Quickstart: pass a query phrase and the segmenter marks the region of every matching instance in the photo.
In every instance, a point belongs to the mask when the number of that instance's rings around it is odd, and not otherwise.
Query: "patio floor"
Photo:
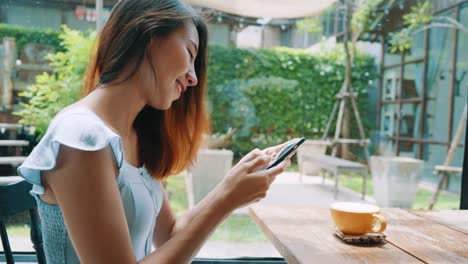
[[[277,178],[270,188],[268,196],[258,203],[273,205],[298,206],[304,206],[327,207],[335,200],[333,196],[333,182],[328,179],[322,185],[322,178],[315,176],[304,176],[302,185],[299,181],[299,174],[295,172],[285,172]],[[197,256],[205,258],[231,258],[248,256],[253,257],[281,257],[271,243],[246,243],[216,242],[208,241],[202,248]],[[29,237],[11,237],[10,240],[13,249],[20,251],[33,251]],[[340,186],[337,200],[346,201],[361,201],[361,195],[344,187]],[[242,208],[235,211],[234,214],[243,215],[248,215],[248,208]],[[376,203],[372,199],[368,198],[363,202],[372,203]]]

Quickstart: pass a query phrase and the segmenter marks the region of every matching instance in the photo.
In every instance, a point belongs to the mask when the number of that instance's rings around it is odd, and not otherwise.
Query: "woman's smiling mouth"
[[[179,96],[180,98],[185,91],[186,89],[186,87],[180,80],[176,80],[177,84],[178,84]]]

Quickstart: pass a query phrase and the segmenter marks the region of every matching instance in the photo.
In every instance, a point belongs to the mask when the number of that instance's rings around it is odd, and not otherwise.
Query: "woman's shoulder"
[[[74,106],[72,107],[68,107],[58,113],[51,122],[47,131],[43,139],[45,141],[56,142],[74,148],[87,151],[92,151],[104,148],[112,141],[120,141],[120,137],[95,114],[90,108]]]
[[[90,109],[86,107],[80,106],[70,106],[63,109],[54,116],[50,123],[46,134],[52,132],[58,128],[65,126],[75,126],[78,128],[86,128],[90,126],[94,126],[99,125],[105,126],[104,122]]]
[[[50,124],[47,131],[25,161],[18,169],[19,174],[31,182],[37,184],[41,184],[40,177],[40,171],[49,170],[54,169],[59,151],[61,145],[75,149],[85,151],[97,151],[109,147],[112,149],[119,169],[123,160],[123,153],[121,140],[119,136],[115,133],[95,114],[88,108],[76,108],[67,108],[58,113],[53,119]]]

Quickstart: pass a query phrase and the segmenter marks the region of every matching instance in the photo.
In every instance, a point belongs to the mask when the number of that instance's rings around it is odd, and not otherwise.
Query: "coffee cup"
[[[331,215],[336,227],[345,234],[354,235],[360,235],[368,233],[382,233],[386,228],[386,219],[380,214],[380,208],[374,205],[361,203],[343,202],[336,202],[331,205],[330,208]]]

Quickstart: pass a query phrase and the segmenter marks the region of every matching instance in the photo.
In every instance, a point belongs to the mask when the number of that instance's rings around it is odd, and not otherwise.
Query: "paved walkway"
[[[361,194],[355,192],[342,186],[339,187],[339,191],[336,200],[334,198],[334,190],[332,181],[326,179],[325,184],[322,184],[322,178],[316,176],[312,177],[308,176],[304,176],[302,185],[299,181],[299,174],[294,172],[285,172],[277,177],[277,178],[270,188],[269,192],[265,198],[258,203],[262,204],[271,205],[300,206],[329,207],[328,206],[335,201],[356,201],[370,203],[376,203],[373,199],[368,198],[364,201],[361,200]],[[248,214],[247,208],[243,208],[233,212],[236,214]]]
[[[318,177],[304,176],[302,185],[299,181],[299,174],[292,172],[286,172],[281,175],[279,175],[271,187],[266,198],[259,202],[263,204],[294,206],[308,206],[327,207],[335,200],[333,196],[333,184],[330,180],[326,180],[322,185],[322,178]],[[226,242],[208,241],[202,248],[197,256],[207,258],[231,258],[247,256],[256,257],[279,257],[280,255],[271,243],[234,243]],[[29,237],[11,237],[12,248],[21,251],[33,251]],[[346,188],[340,186],[337,200],[346,201],[361,201],[361,195]],[[241,215],[248,215],[247,207],[235,211],[234,214]],[[363,202],[372,203],[376,203],[372,199],[367,199]]]

